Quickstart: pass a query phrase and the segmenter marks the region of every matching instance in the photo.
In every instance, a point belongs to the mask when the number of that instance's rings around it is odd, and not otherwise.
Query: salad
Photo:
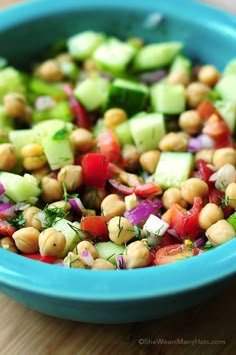
[[[0,57],[0,247],[28,258],[62,266],[82,269],[117,270],[163,265],[196,256],[229,241],[236,237],[236,154],[234,140],[236,125],[236,60],[232,60],[221,73],[214,65],[195,63],[184,54],[184,45],[180,42],[172,42],[145,44],[138,38],[129,38],[125,41],[93,31],[85,31],[69,38],[43,53],[40,60],[30,63],[28,72],[22,71],[8,64],[6,59]]]

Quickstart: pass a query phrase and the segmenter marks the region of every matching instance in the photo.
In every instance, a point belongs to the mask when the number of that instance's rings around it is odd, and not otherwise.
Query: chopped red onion
[[[157,70],[149,72],[148,72],[141,74],[139,78],[142,83],[150,85],[153,84],[161,80],[167,75],[167,71],[163,69],[159,69],[161,70]]]
[[[168,233],[173,237],[177,239],[178,241],[182,243],[183,241],[181,237],[179,235],[175,230],[176,229],[168,229]]]
[[[205,149],[212,149],[214,145],[214,142],[212,138],[205,134],[202,134],[198,136],[198,138],[200,141],[202,145],[202,148]]]
[[[22,202],[18,202],[20,203],[16,203],[15,206],[15,211],[23,211],[27,208],[30,207],[30,204],[29,204]]]
[[[56,104],[55,100],[52,97],[48,96],[40,96],[36,98],[35,106],[36,110],[41,111],[42,111],[53,108]]]
[[[231,183],[236,181],[236,170],[234,166],[230,164],[225,164],[225,165],[215,172],[210,176],[209,181],[215,181],[215,187],[220,190],[225,190],[226,187]]]
[[[15,217],[15,205],[7,203],[3,203],[1,204],[0,205],[0,215],[5,216],[3,217],[11,218]]]
[[[74,213],[74,214],[78,215],[82,215],[82,212],[85,208],[82,203],[82,201],[78,198],[72,198],[67,201],[71,204],[72,210]]]
[[[201,140],[197,137],[195,138],[191,138],[188,142],[188,151],[191,152],[197,152],[203,148],[203,146]]]
[[[0,181],[0,195],[2,195],[5,191],[5,189],[2,183]]]
[[[117,269],[119,270],[126,269],[126,265],[123,255],[117,255],[116,258]]]
[[[194,241],[193,245],[197,248],[199,248],[203,246],[207,241],[208,240],[206,236],[204,235],[202,236],[196,240]]]
[[[124,216],[132,223],[130,224],[136,225],[147,219],[150,215],[150,214],[154,214],[158,209],[162,207],[162,203],[160,200],[156,199],[152,201],[146,200],[144,200],[141,202],[135,207],[129,211],[125,211]]]
[[[83,250],[80,256],[80,257],[85,264],[89,266],[92,266],[94,262],[94,259],[91,254],[88,250]]]

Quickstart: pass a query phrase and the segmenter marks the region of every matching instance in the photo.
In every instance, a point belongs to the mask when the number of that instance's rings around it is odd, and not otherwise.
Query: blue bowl
[[[206,253],[184,261],[168,265],[125,271],[96,271],[68,269],[36,262],[0,249],[0,290],[20,302],[36,310],[59,317],[88,322],[116,323],[146,320],[161,317],[201,302],[229,282],[236,275],[236,238],[226,244]],[[186,45],[186,54],[203,62],[216,64],[220,70],[236,54],[236,21],[232,16],[209,7],[187,0],[162,0],[157,1],[147,0],[121,0],[114,2],[107,0],[63,0],[57,1],[39,0],[17,6],[0,13],[0,43],[1,55],[6,57],[15,65],[25,64],[51,44],[61,38],[83,30],[90,29],[106,32],[119,37],[138,36],[148,41],[182,40]],[[157,13],[164,17],[158,26],[151,26]]]

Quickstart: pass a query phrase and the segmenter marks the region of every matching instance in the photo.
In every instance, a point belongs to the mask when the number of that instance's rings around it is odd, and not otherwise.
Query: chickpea
[[[42,210],[34,206],[30,206],[23,211],[23,217],[25,220],[25,227],[32,227],[40,231],[42,230],[42,227],[39,216],[42,211]]]
[[[40,233],[39,238],[39,246],[40,254],[43,256],[54,256],[59,257],[63,251],[65,247],[66,243],[66,238],[64,234],[52,227],[46,229]]]
[[[166,209],[169,209],[174,203],[178,203],[180,205],[184,208],[187,208],[187,202],[182,198],[181,191],[179,187],[170,187],[172,188],[168,188],[163,194],[162,199],[163,204]]]
[[[155,171],[160,158],[160,151],[158,150],[151,150],[143,153],[141,155],[139,159],[140,164],[143,170],[151,174],[153,174]]]
[[[204,160],[206,163],[211,164],[212,164],[213,156],[214,152],[213,149],[202,149],[198,151],[195,156],[195,161],[199,160],[200,159]]]
[[[42,194],[42,198],[44,202],[49,203],[56,201],[61,200],[63,196],[63,190],[61,182],[53,178],[46,176],[42,178],[41,182]]]
[[[192,108],[196,108],[204,99],[206,99],[210,91],[210,88],[206,85],[202,83],[198,82],[192,82],[186,89],[186,97],[188,105]]]
[[[100,209],[101,203],[107,194],[105,189],[101,188],[97,189],[93,188],[88,188],[85,191],[84,195],[83,193],[83,201],[86,208],[91,209]]]
[[[231,182],[233,183],[230,183],[227,187],[225,191],[225,197],[228,205],[235,209],[236,209],[236,184],[235,182]]]
[[[231,224],[226,221],[226,220],[223,219],[218,221],[209,227],[206,231],[206,235],[209,240],[213,246],[217,246],[227,242],[235,237],[235,231]]]
[[[95,60],[91,58],[86,59],[83,63],[83,69],[87,72],[93,72],[98,70],[98,68],[97,64]]]
[[[102,214],[106,217],[111,218],[116,216],[120,216],[124,214],[125,210],[126,210],[125,203],[118,194],[110,194],[104,198],[101,204],[101,208]]]
[[[185,72],[181,71],[174,71],[170,73],[167,78],[167,83],[171,85],[180,84],[184,85],[182,86],[187,86],[189,84],[189,80],[188,76]]]
[[[68,266],[72,268],[85,269],[86,267],[82,260],[80,259],[79,255],[72,252],[69,252],[67,256],[64,258],[63,262],[68,265]]]
[[[148,248],[143,242],[138,240],[138,241],[133,242],[127,246],[124,252],[124,259],[127,269],[130,269],[144,267],[149,265],[151,256]]]
[[[43,63],[37,68],[36,75],[42,79],[46,81],[53,82],[57,82],[62,80],[63,78],[63,74],[60,68],[60,67],[59,63],[56,60],[50,59]]]
[[[85,153],[91,150],[94,145],[95,141],[94,140],[91,132],[86,129],[82,128],[78,128],[71,132],[70,136],[70,140],[76,151],[78,151],[82,153]]]
[[[168,151],[183,152],[187,151],[188,144],[188,140],[187,137],[181,134],[179,133],[181,132],[171,132],[167,134],[160,140],[159,145],[160,150],[164,151]]]
[[[38,230],[32,227],[26,227],[21,229],[20,229],[13,233],[12,238],[14,239],[16,246],[21,252],[29,254],[34,253],[36,253],[39,249],[39,236],[40,234]]]
[[[98,252],[94,245],[91,242],[87,241],[80,241],[82,242],[78,243],[76,247],[74,248],[73,253],[77,255],[82,255],[80,254],[84,253],[82,252],[87,250],[92,256],[94,260],[98,258]]]
[[[23,122],[27,123],[29,126],[32,122],[32,119],[33,111],[31,107],[30,106],[26,106],[24,114],[22,114],[22,118],[21,116]]]
[[[189,203],[192,204],[194,203],[194,198],[197,197],[202,197],[207,196],[208,192],[208,186],[205,182],[198,178],[190,178],[185,181],[182,182],[180,186],[181,190],[181,194],[183,199]]]
[[[104,122],[106,127],[110,129],[114,129],[115,127],[123,122],[127,119],[127,115],[125,111],[123,109],[117,108],[112,108],[108,110],[107,110],[104,115]]]
[[[59,63],[69,62],[73,62],[73,59],[70,54],[65,52],[66,53],[62,53],[57,56],[56,59],[58,62]]]
[[[112,263],[107,260],[99,258],[97,258],[94,262],[91,268],[91,269],[96,270],[94,269],[99,270],[114,270],[115,268],[115,267]]]
[[[189,110],[182,113],[179,118],[179,125],[183,130],[189,134],[193,135],[199,133],[201,129],[202,124],[202,120],[196,110]]]
[[[222,148],[215,150],[215,151],[213,155],[213,165],[218,169],[224,165],[226,164],[230,164],[234,166],[236,166],[236,153],[235,149],[231,148]]]
[[[72,192],[70,191],[74,191],[79,188],[82,184],[82,170],[81,166],[77,165],[67,165],[63,167],[62,167],[59,172],[57,176],[58,181],[65,185],[67,191]]]
[[[43,149],[40,145],[35,143],[31,143],[24,146],[21,150],[21,155],[23,158],[23,165],[26,170],[33,170],[42,168],[45,164],[47,160]]]
[[[20,93],[10,93],[6,95],[5,95],[3,99],[4,108],[6,113],[9,117],[16,118],[20,118],[24,116],[25,115],[26,105],[26,100],[24,95]]]
[[[122,244],[127,242],[132,239],[135,235],[136,233],[133,226],[126,217],[116,216],[111,219],[108,223],[108,231],[110,240],[117,244]]]
[[[224,217],[224,215],[222,210],[220,207],[213,203],[209,203],[205,205],[200,212],[198,220],[199,224],[202,229],[207,230],[208,228],[219,220],[223,219]]]
[[[127,164],[127,170],[132,171],[136,171],[139,166],[139,157],[140,155],[137,149],[134,145],[126,144],[128,145],[124,145],[122,149],[122,156],[126,162]]]
[[[71,208],[71,206],[69,202],[65,202],[65,200],[59,200],[61,201],[57,201],[50,204],[48,206],[49,210],[51,208],[57,208],[62,209],[65,211],[63,212],[68,212]]]
[[[45,176],[50,174],[50,169],[48,165],[47,164],[43,166],[43,167],[32,171],[31,173],[36,179],[41,180],[41,178]]]
[[[216,67],[212,65],[205,65],[201,67],[198,73],[198,80],[202,83],[207,85],[210,87],[214,87],[218,81],[220,77],[220,74]]]
[[[6,250],[10,251],[14,253],[18,253],[18,250],[17,249],[14,241],[13,238],[9,237],[4,237],[0,239],[0,247]]]
[[[17,162],[17,153],[16,148],[13,144],[7,143],[3,143],[1,144],[0,145],[0,170],[7,171],[9,171],[13,169]]]

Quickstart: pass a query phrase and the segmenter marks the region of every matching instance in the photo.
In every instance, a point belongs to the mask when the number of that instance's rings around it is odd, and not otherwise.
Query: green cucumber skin
[[[227,223],[228,221],[229,225],[230,223],[236,232],[236,212],[235,212],[227,218]]]
[[[110,241],[106,242],[100,242],[95,244],[95,246],[98,252],[99,256],[99,258],[105,259],[109,261],[114,265],[116,265],[116,256],[121,255],[123,255],[125,248],[125,246],[123,245],[118,245]]]
[[[215,87],[215,91],[219,94],[222,99],[228,101],[226,100],[232,101],[236,103],[236,74],[232,73],[231,74],[223,75],[221,79],[218,82]]]

